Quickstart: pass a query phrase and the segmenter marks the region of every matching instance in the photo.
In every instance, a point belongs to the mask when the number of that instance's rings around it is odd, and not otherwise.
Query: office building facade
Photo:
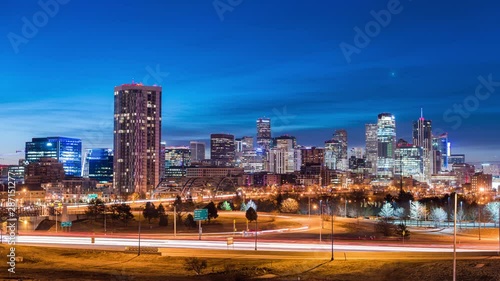
[[[115,87],[114,92],[114,173],[113,178],[115,191],[120,194],[132,193],[134,192],[138,193],[142,196],[147,196],[159,184],[161,174],[160,170],[161,164],[161,136],[162,88],[159,86],[145,86],[141,84],[132,83]]]
[[[388,113],[382,113],[378,115],[377,132],[378,151],[377,168],[377,177],[382,178],[389,179],[393,177],[394,171],[394,162],[396,143],[396,125],[395,118],[392,114]]]
[[[95,148],[93,149],[87,149],[85,153],[84,163],[83,167],[83,177],[93,179],[101,183],[113,183],[113,162],[114,154],[112,149],[106,148]]]
[[[234,165],[235,155],[235,144],[234,135],[226,134],[211,134],[211,159],[213,164],[217,166],[228,166],[230,167]]]
[[[61,137],[50,137],[46,138],[33,138],[31,142],[26,142],[25,151],[25,160],[29,163],[34,163],[39,162],[43,158],[52,158],[63,164],[64,171],[66,176],[75,176],[79,177],[82,176],[82,143],[81,139]]]
[[[377,171],[378,148],[378,141],[377,134],[378,128],[377,124],[365,124],[365,140],[366,144],[365,151],[365,165],[371,175],[375,175]]]

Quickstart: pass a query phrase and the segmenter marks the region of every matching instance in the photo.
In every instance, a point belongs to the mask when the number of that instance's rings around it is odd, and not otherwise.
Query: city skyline
[[[78,14],[91,9],[81,3],[72,2],[60,7],[59,11],[28,43],[19,45],[16,53],[7,39],[3,41],[5,63],[10,67],[0,71],[7,82],[0,85],[3,93],[15,93],[2,103],[2,131],[9,132],[0,149],[0,163],[15,164],[23,153],[16,154],[30,138],[56,135],[81,138],[85,149],[113,146],[113,97],[109,94],[114,86],[133,81],[161,85],[164,89],[163,107],[168,110],[164,115],[162,139],[169,145],[187,145],[192,139],[209,143],[211,133],[224,132],[239,137],[248,135],[255,136],[255,118],[266,117],[273,119],[273,137],[285,134],[294,135],[300,144],[320,147],[338,129],[346,129],[349,134],[349,147],[364,146],[364,124],[374,123],[379,112],[391,112],[397,119],[397,138],[412,139],[412,122],[417,119],[423,106],[425,118],[433,121],[433,127],[449,133],[453,153],[466,154],[471,162],[499,161],[498,133],[494,122],[499,110],[494,106],[500,98],[493,92],[465,117],[455,114],[443,115],[457,104],[464,104],[480,85],[500,79],[498,71],[500,42],[490,36],[495,30],[494,2],[475,4],[471,14],[467,3],[455,3],[454,9],[461,12],[434,12],[447,5],[443,3],[407,3],[400,15],[393,15],[393,21],[347,62],[339,47],[342,42],[352,44],[356,26],[362,27],[373,19],[370,10],[378,11],[386,7],[388,1],[375,1],[361,8],[321,0],[314,5],[292,0],[286,5],[276,2],[247,2],[226,13],[222,21],[211,3],[203,4],[187,4],[177,0],[166,3],[147,1],[138,6],[103,2],[100,11],[92,11],[96,22],[89,22]],[[24,17],[28,18],[41,9],[35,2],[25,5],[8,1],[7,8],[11,10],[0,29],[4,34],[21,34]],[[109,47],[127,36],[150,41],[151,45],[138,50],[132,46]],[[120,16],[135,10],[146,11],[136,25],[120,24]],[[430,19],[447,19],[432,35],[424,30],[433,24],[422,20],[423,10]],[[92,34],[90,42],[82,42],[80,34]],[[205,26],[212,31],[207,35],[199,26]],[[271,43],[267,38],[279,38]],[[295,44],[302,41],[309,44]]]

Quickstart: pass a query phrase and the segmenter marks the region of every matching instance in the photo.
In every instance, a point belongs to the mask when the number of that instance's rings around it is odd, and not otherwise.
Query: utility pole
[[[174,219],[174,237],[176,237],[176,207],[174,204],[174,215],[173,213]]]
[[[334,218],[333,205],[333,201],[332,199],[331,213],[331,261],[335,260],[334,259],[334,240],[333,233],[334,221],[333,223]]]
[[[457,219],[456,220],[457,214],[457,194],[455,191],[454,206],[454,233],[453,244],[454,242],[453,249],[453,281],[456,281],[456,265],[457,261],[456,258],[456,237],[457,229],[456,225]]]
[[[322,200],[320,200],[320,242],[322,242],[322,231],[323,225],[322,210]]]

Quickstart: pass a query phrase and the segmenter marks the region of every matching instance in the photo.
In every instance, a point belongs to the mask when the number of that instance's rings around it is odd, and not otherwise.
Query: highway
[[[96,249],[107,249],[122,250],[126,247],[134,247],[138,246],[138,238],[119,238],[95,237],[95,243],[91,243],[91,237],[38,236],[23,235],[17,237],[17,245],[57,246],[68,247]],[[334,244],[334,251],[351,252],[403,252],[426,253],[451,253],[453,250],[451,245],[430,245],[426,246],[418,245],[385,245],[367,244],[363,245],[359,244]],[[157,239],[141,239],[140,243],[142,247],[172,248],[193,249],[228,250],[227,240],[179,240]],[[263,242],[258,242],[258,249],[264,251],[301,252],[331,252],[331,243],[316,244],[312,243],[294,243],[261,241]],[[465,253],[496,252],[496,248],[469,245],[469,246],[457,249],[457,252]],[[249,239],[244,241],[234,241],[234,250],[255,250],[255,243],[253,239]]]

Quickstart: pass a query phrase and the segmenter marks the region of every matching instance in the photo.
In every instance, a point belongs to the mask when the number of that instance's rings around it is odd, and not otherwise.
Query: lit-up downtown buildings
[[[392,114],[388,113],[382,113],[378,115],[377,132],[378,151],[377,166],[377,178],[389,179],[393,177],[394,169],[394,163],[396,143],[396,125],[395,118]]]
[[[115,191],[121,194],[137,192],[142,196],[146,195],[154,189],[160,182],[160,175],[161,159],[160,155],[161,145],[160,147],[161,138],[162,88],[159,86],[145,86],[141,84],[132,83],[115,87],[114,92],[114,171],[113,179]]]
[[[40,162],[42,158],[52,158],[63,164],[64,171],[66,176],[75,176],[79,177],[82,176],[82,143],[81,139],[61,137],[49,137],[45,138],[32,138],[32,142],[26,142],[25,147],[25,160],[29,163],[35,163]]]

